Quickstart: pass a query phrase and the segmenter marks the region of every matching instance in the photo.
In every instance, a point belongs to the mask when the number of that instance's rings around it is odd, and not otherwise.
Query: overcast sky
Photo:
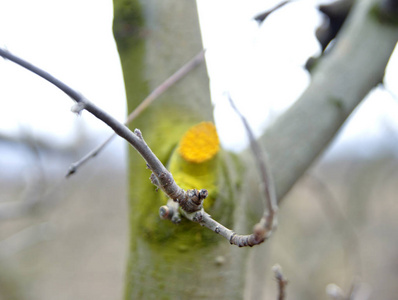
[[[197,0],[211,83],[212,98],[215,104],[215,118],[223,145],[231,149],[240,149],[246,144],[246,136],[240,121],[230,107],[225,96],[225,91],[231,94],[242,113],[246,115],[256,134],[260,134],[264,127],[291,104],[305,89],[309,81],[309,74],[302,68],[308,57],[320,51],[314,36],[314,31],[321,18],[315,8],[316,0],[302,0],[288,5],[271,15],[261,27],[254,21],[252,17],[279,2],[265,1]],[[20,0],[0,0],[0,45],[46,70],[76,89],[120,120],[124,119],[126,111],[121,70],[111,29],[112,19],[112,0]],[[70,112],[73,102],[59,91],[41,79],[7,61],[0,60],[0,132],[15,134],[27,130],[35,135],[45,135],[53,141],[61,144],[73,141],[82,123],[97,133],[110,132],[107,127],[86,113],[80,119]],[[398,101],[393,98],[390,93],[379,89],[362,105],[339,139],[342,148],[359,142],[368,144],[370,149],[376,148],[375,141],[395,133],[395,143],[398,138]],[[390,91],[398,96],[398,88],[390,83],[398,81],[396,54],[386,75],[386,82]],[[227,71],[232,64],[234,72]]]

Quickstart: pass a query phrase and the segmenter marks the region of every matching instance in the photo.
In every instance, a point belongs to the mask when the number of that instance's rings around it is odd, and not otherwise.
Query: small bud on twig
[[[173,214],[172,219],[171,217],[171,221],[175,224],[179,224],[181,222],[181,218],[180,218],[179,214]]]
[[[156,190],[158,190],[158,189],[160,185],[160,184],[156,176],[152,173],[150,177],[151,183],[155,185],[157,188]]]
[[[206,189],[202,189],[199,191],[199,195],[200,199],[205,200],[203,199],[207,198],[208,194],[208,191]]]
[[[81,102],[79,102],[75,104],[71,107],[71,110],[72,112],[77,114],[78,115],[82,114],[81,113],[85,108],[85,103]]]
[[[159,209],[159,216],[163,219],[171,219],[169,218],[170,216],[170,209],[165,205],[166,206],[161,206]]]
[[[192,213],[198,211],[202,209],[203,200],[207,197],[208,193],[207,190],[203,189],[199,191],[195,189],[191,189],[193,190],[187,190],[185,199],[180,199],[179,203],[181,207],[184,211],[188,213]]]

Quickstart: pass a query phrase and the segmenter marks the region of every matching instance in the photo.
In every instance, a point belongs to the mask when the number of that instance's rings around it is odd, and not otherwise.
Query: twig
[[[204,49],[192,59],[167,79],[146,97],[127,118],[124,124],[127,125],[133,120],[143,111],[156,99],[169,88],[180,80],[196,67],[202,62],[204,61]],[[117,135],[114,133],[106,140],[100,145],[87,154],[77,162],[73,163],[70,167],[66,177],[68,177],[76,172],[78,168],[89,160],[97,155],[114,138]]]
[[[239,235],[234,232],[213,219],[202,207],[203,200],[207,197],[207,190],[188,190],[187,193],[192,195],[188,198],[191,202],[186,204],[178,199],[176,200],[181,208],[184,216],[191,221],[196,222],[222,236],[228,240],[232,244],[241,247],[251,247],[262,243],[269,237],[276,226],[276,221],[277,203],[276,196],[271,177],[266,167],[266,161],[258,143],[256,141],[251,129],[246,120],[240,113],[235,106],[231,98],[229,97],[232,106],[241,118],[249,137],[251,147],[260,170],[261,178],[263,183],[264,193],[266,200],[265,206],[266,208],[262,217],[258,223],[254,226],[252,234],[244,235]],[[160,218],[173,220],[178,211],[175,207],[171,207],[169,203],[159,209]],[[153,176],[151,176],[152,183],[161,188],[161,187]]]
[[[53,84],[72,98],[76,103],[72,110],[78,114],[84,109],[89,112],[112,128],[117,134],[129,142],[143,158],[146,162],[148,167],[152,172],[150,179],[152,183],[162,190],[169,198],[173,200],[173,205],[167,205],[160,208],[160,213],[161,217],[173,220],[180,209],[183,215],[190,220],[201,224],[228,239],[231,244],[241,246],[252,246],[262,243],[268,236],[271,231],[267,230],[270,218],[262,218],[259,223],[255,226],[254,231],[251,235],[238,235],[213,219],[204,210],[202,206],[204,200],[208,195],[207,190],[203,189],[199,191],[195,189],[186,191],[179,187],[174,180],[171,173],[167,170],[145,142],[140,129],[135,129],[134,133],[121,123],[77,92],[48,73],[44,71],[0,48],[0,56],[1,56],[27,69]],[[275,211],[271,205],[270,214]]]
[[[150,93],[129,115],[126,120],[124,124],[127,125],[130,123],[139,115],[157,98],[180,80],[185,77],[188,73],[194,69],[204,61],[204,50],[202,50],[193,58],[168,78]],[[71,164],[67,173],[66,178],[76,173],[77,169],[86,163],[87,161],[96,156],[111,142],[116,135],[117,134],[113,133],[104,142],[81,158],[81,159]]]
[[[82,95],[47,72],[18,57],[5,50],[0,48],[0,56],[13,62],[36,74],[54,85],[73,99],[76,103],[72,110],[77,113],[79,113],[84,109],[89,112],[112,128],[118,135],[125,139],[137,150],[147,163],[150,168],[157,178],[163,189],[172,198],[177,195],[179,195],[184,191],[178,187],[173,180],[171,175],[147,145],[143,139],[139,130],[137,130],[133,133],[123,124],[118,121],[110,115],[92,103]]]
[[[272,269],[273,271],[278,284],[278,300],[284,300],[285,298],[286,292],[285,294],[286,285],[288,284],[288,280],[285,278],[284,277],[282,273],[282,269],[280,265],[274,265]]]
[[[281,2],[272,8],[262,13],[261,13],[254,17],[254,20],[258,22],[260,24],[272,13],[279,9],[280,8],[284,6],[290,2],[292,2],[293,1],[286,0]]]
[[[112,133],[104,142],[92,150],[77,161],[71,164],[68,170],[68,173],[64,176],[67,178],[76,173],[79,167],[80,167],[86,163],[87,161],[96,156],[104,149],[106,145],[110,143],[116,136],[116,133]]]
[[[277,200],[273,182],[271,174],[268,167],[267,160],[265,153],[261,149],[260,145],[256,140],[252,131],[246,119],[245,118],[236,107],[232,99],[228,93],[228,98],[232,107],[242,120],[244,126],[250,141],[250,146],[259,169],[262,181],[262,185],[263,191],[265,198],[265,208],[263,216],[260,222],[264,227],[267,232],[267,234],[271,232],[276,224]]]

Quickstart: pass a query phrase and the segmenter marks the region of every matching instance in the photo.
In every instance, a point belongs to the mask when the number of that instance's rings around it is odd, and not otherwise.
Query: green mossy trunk
[[[243,284],[245,276],[244,263],[247,251],[229,245],[228,241],[197,224],[183,220],[178,226],[159,218],[158,213],[159,207],[165,204],[165,197],[149,182],[150,171],[145,168],[145,163],[133,148],[129,150],[130,186],[129,200],[130,204],[130,248],[126,279],[125,299],[241,299],[243,295]],[[114,34],[117,44],[123,70],[129,111],[133,110],[153,89],[201,50],[202,46],[195,1],[114,0]],[[161,161],[166,165],[179,140],[189,127],[203,121],[212,120],[212,105],[210,100],[209,85],[205,64],[202,64],[153,103],[131,126],[141,130],[146,141]],[[219,191],[216,203],[210,213],[228,225],[233,224],[243,230],[245,224],[233,217],[233,209],[238,197],[238,178],[230,177],[236,172],[232,170],[238,165],[233,158],[224,153],[219,153]],[[198,189],[207,188],[199,185]],[[224,163],[229,159],[232,163]]]

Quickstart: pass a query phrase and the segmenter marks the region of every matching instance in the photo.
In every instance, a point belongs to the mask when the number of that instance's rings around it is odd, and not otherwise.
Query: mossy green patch
[[[339,111],[343,111],[344,109],[344,103],[343,99],[335,97],[332,97],[328,99],[329,103],[334,107],[338,109]]]
[[[131,148],[130,158],[131,170],[137,170],[130,180],[131,230],[136,234],[142,237],[152,245],[168,243],[168,247],[175,247],[179,249],[186,247],[201,247],[211,245],[220,240],[219,236],[212,231],[202,228],[199,224],[183,219],[180,224],[176,225],[169,221],[161,219],[158,214],[159,207],[166,204],[166,197],[161,191],[155,192],[156,188],[149,180],[151,172],[145,169],[145,161]],[[178,141],[186,130],[183,119],[175,120],[176,114],[172,109],[168,112],[168,108],[163,108],[159,113],[168,117],[161,117],[153,111],[146,121],[153,125],[152,129],[148,134],[143,130],[143,137],[158,157],[169,169],[178,185],[185,189],[194,188],[199,189],[206,188],[209,192],[209,196],[205,200],[205,209],[211,207],[217,197],[217,181],[219,174],[218,156],[201,164],[190,163],[181,158],[176,149]],[[186,118],[191,123],[193,118]],[[135,176],[142,172],[143,176]],[[175,129],[170,132],[170,128]]]
[[[206,189],[209,193],[208,197],[204,201],[204,207],[206,211],[213,205],[217,194],[217,185],[216,187],[219,169],[218,171],[217,155],[211,159],[202,163],[195,163],[189,162],[182,158],[180,154],[176,150],[172,156],[169,163],[169,169],[178,185],[185,190],[190,189]]]
[[[142,10],[141,5],[139,1],[125,0],[114,0],[114,12],[113,33],[116,40],[118,44],[119,51],[127,49],[136,44],[143,38],[144,34],[144,19],[142,15]]]

